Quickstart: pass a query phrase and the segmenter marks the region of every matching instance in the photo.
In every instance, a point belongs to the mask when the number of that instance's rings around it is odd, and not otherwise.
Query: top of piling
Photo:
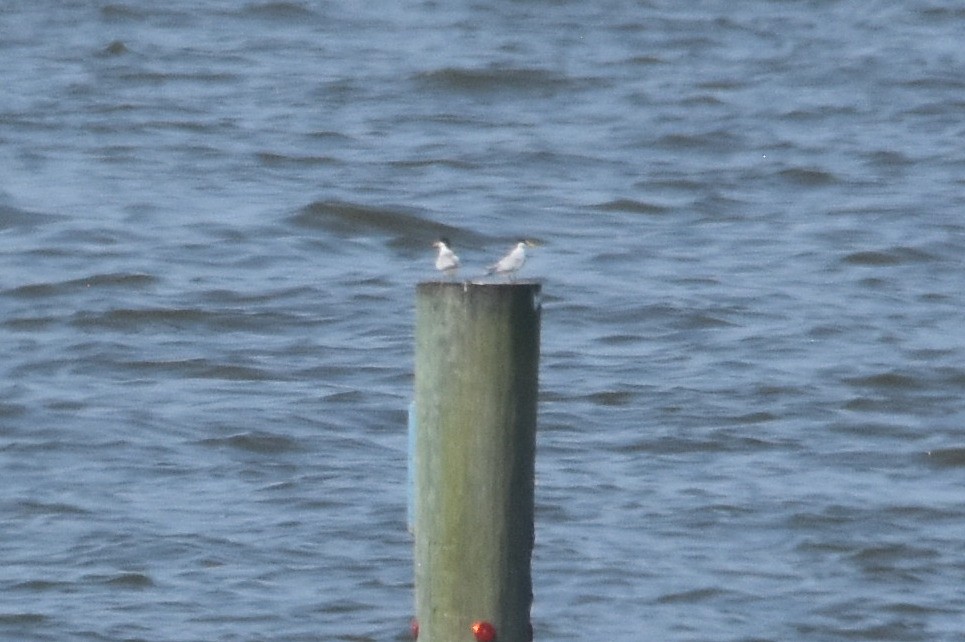
[[[513,301],[520,303],[524,301],[536,308],[540,308],[542,301],[541,282],[536,280],[527,280],[513,282],[431,281],[419,282],[416,289],[417,297],[425,300],[478,301],[508,302]]]
[[[527,280],[520,280],[509,282],[486,282],[464,281],[442,281],[438,280],[430,281],[422,281],[417,284],[418,290],[426,290],[452,288],[457,288],[465,290],[478,288],[489,289],[525,289],[539,291],[542,285],[542,281],[533,279]]]
[[[463,302],[458,305],[474,302],[473,306],[488,301],[498,305],[506,304],[531,306],[535,309],[540,309],[542,302],[541,282],[536,280],[508,282],[438,281],[426,281],[418,283],[416,290],[417,298],[426,301],[436,301]]]

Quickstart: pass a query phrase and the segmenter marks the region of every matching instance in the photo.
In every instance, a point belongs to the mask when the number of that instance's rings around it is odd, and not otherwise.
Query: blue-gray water
[[[965,10],[954,0],[741,2],[602,1],[194,2],[10,0],[0,5],[0,634],[3,640],[269,641],[406,639],[412,606],[411,540],[406,530],[405,409],[411,395],[414,284],[433,275],[431,240],[451,236],[470,276],[523,235],[542,240],[522,275],[544,281],[533,623],[537,640],[701,641],[960,640],[965,632],[965,123]]]

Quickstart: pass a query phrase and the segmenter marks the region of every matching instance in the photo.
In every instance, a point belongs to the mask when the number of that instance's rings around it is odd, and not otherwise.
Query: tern
[[[514,281],[516,274],[524,264],[526,259],[526,248],[537,246],[533,241],[523,239],[517,242],[514,248],[504,257],[488,268],[487,275],[495,274],[502,275],[507,275],[511,281]]]
[[[460,265],[459,258],[450,247],[450,242],[448,238],[443,237],[433,243],[433,247],[438,248],[438,254],[435,263],[435,267],[449,278],[453,278]]]

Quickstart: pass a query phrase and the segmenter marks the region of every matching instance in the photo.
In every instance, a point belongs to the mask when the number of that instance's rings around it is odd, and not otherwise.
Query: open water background
[[[3,640],[273,641],[406,639],[412,604],[411,541],[406,529],[405,409],[411,395],[414,284],[433,275],[431,239],[450,235],[471,275],[523,235],[541,240],[523,275],[545,280],[533,620],[537,640],[786,641],[858,640],[953,641],[965,636],[965,83],[965,7],[950,0],[401,2],[4,0],[0,12],[0,634]]]

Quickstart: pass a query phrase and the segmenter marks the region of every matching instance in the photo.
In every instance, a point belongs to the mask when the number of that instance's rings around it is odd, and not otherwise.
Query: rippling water
[[[411,391],[413,284],[433,275],[431,239],[445,233],[469,266],[483,266],[522,234],[544,241],[523,270],[545,284],[533,619],[537,640],[959,640],[965,630],[965,303],[965,158],[962,154],[965,10],[950,1],[652,2],[335,3],[305,2],[54,2],[42,0],[0,6],[0,369],[0,511],[0,638],[14,640],[406,640],[412,597],[411,542],[405,526],[405,413]]]

